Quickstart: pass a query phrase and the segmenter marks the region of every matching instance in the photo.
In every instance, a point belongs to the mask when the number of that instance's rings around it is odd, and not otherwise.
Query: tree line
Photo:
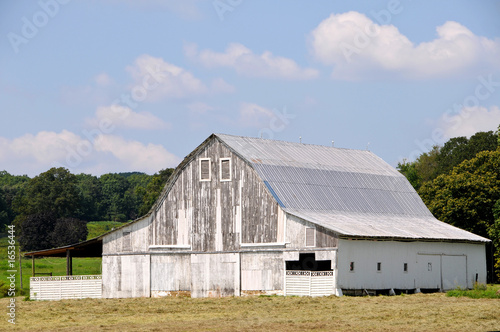
[[[73,174],[64,168],[53,168],[33,178],[12,175],[5,171],[0,172],[0,228],[12,224],[16,225],[22,250],[34,250],[55,247],[75,243],[86,239],[87,233],[86,222],[108,220],[125,222],[146,214],[159,196],[166,182],[173,172],[172,168],[161,170],[158,174],[150,175],[138,172],[126,173],[108,173],[98,177],[87,174]],[[496,275],[500,280],[500,125],[498,131],[479,132],[469,138],[465,137],[458,137],[448,140],[443,146],[434,146],[431,151],[423,153],[414,161],[404,161],[398,164],[397,169],[405,175],[434,216],[440,220],[492,240],[494,268]]]
[[[456,137],[449,140],[442,146],[434,146],[432,150],[422,154],[414,161],[403,161],[396,166],[400,172],[405,175],[411,184],[415,188],[426,205],[436,218],[442,221],[492,240],[493,258],[488,257],[489,262],[493,261],[494,271],[490,278],[500,280],[500,125],[497,132],[479,132],[470,137]]]
[[[105,220],[125,222],[136,218],[147,213],[157,199],[167,180],[173,172],[173,168],[167,168],[153,175],[138,172],[122,173],[108,173],[99,177],[86,174],[73,174],[65,168],[53,168],[32,178],[25,175],[20,176],[12,175],[5,171],[0,171],[0,229],[5,229],[6,225],[12,224],[16,225],[22,250],[36,250],[72,244],[86,239],[87,233],[86,222],[91,221],[101,221]]]

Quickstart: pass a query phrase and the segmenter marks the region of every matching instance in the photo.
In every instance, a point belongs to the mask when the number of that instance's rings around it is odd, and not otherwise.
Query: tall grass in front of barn
[[[461,288],[459,287],[453,290],[447,291],[446,295],[450,297],[466,297],[478,299],[481,298],[500,299],[500,284],[492,284],[488,285],[482,284],[475,284],[473,289],[470,290]]]

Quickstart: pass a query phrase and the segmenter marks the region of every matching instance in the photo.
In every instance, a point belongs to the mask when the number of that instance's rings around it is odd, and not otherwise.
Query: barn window
[[[220,180],[223,181],[231,181],[231,158],[221,158],[220,161]]]
[[[354,266],[355,268],[354,262],[350,262],[349,269],[350,272],[354,272]]]
[[[432,271],[432,263],[430,262],[428,262],[428,271]]]
[[[200,163],[199,167],[200,171],[200,181],[210,181],[211,179],[211,162],[210,158],[200,158]]]
[[[124,231],[122,235],[123,235],[122,246],[122,251],[131,251],[131,238],[130,231]]]
[[[408,263],[404,263],[403,268],[403,270],[406,274],[408,271]]]
[[[314,247],[315,245],[315,228],[306,228],[306,247]]]
[[[381,268],[382,264],[381,266],[382,263],[381,262],[377,262],[377,272],[381,272]]]

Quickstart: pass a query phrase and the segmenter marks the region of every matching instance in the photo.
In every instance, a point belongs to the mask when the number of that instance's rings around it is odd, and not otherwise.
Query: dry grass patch
[[[500,299],[477,299],[448,297],[443,294],[418,294],[416,295],[385,297],[325,297],[321,298],[293,297],[236,297],[216,299],[168,298],[108,299],[66,300],[62,301],[26,302],[17,299],[17,323],[15,328],[4,319],[0,326],[4,330],[43,331],[163,331],[167,330],[180,331],[202,330],[209,331],[295,331],[314,330],[321,331],[344,330],[379,330],[398,331],[402,330],[425,331],[435,330],[446,331],[479,331],[500,329]],[[0,299],[0,307],[6,308],[8,299]]]

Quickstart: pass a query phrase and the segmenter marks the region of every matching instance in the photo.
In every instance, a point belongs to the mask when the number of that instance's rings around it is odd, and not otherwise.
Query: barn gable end
[[[211,252],[238,250],[241,243],[272,243],[278,241],[278,205],[253,169],[243,160],[224,145],[216,138],[207,143],[179,173],[177,178],[157,209],[154,214],[152,229],[152,246],[185,246],[194,251]],[[230,163],[230,178],[221,179],[221,161]],[[209,163],[209,180],[200,179],[202,162]]]

